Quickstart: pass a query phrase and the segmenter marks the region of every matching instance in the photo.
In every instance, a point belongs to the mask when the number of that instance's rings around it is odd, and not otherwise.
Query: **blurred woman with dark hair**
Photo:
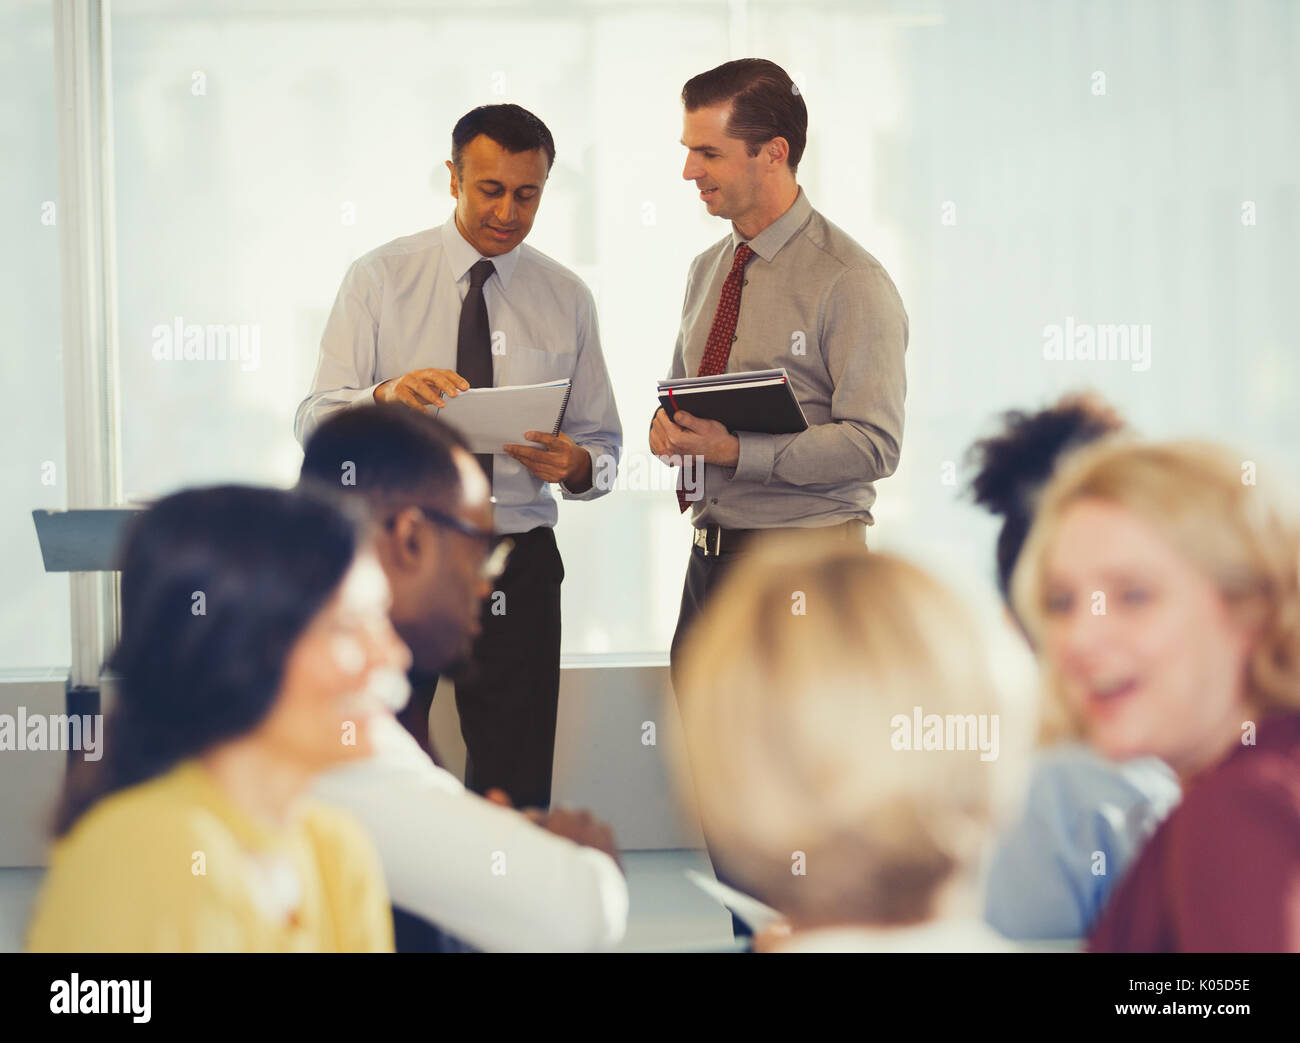
[[[166,498],[137,519],[126,542],[122,565],[122,636],[110,664],[120,678],[105,732],[105,756],[89,776],[73,779],[58,820],[49,871],[29,927],[28,947],[35,951],[392,951],[392,927],[382,875],[367,835],[341,812],[302,799],[318,772],[370,752],[369,718],[401,695],[409,654],[388,624],[386,581],[356,522],[339,507],[308,494],[231,486],[187,491]]]
[[[1113,764],[1082,743],[1053,745],[1037,757],[1021,817],[998,841],[988,868],[985,915],[989,923],[1007,937],[1024,941],[1081,939],[1095,923],[1117,882],[1121,879],[1154,829],[1177,803],[1181,792],[1174,774],[1153,756]],[[1123,432],[1123,421],[1109,405],[1091,394],[1074,394],[1038,412],[1012,411],[1004,414],[1000,431],[974,445],[969,455],[978,472],[970,485],[975,501],[1003,520],[995,548],[999,591],[1009,606],[1012,575],[1033,522],[1040,494],[1062,461],[1080,448]],[[1025,625],[1011,612],[1023,634]]]

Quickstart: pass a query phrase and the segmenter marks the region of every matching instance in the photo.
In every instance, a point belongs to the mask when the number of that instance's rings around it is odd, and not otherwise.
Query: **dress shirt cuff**
[[[369,387],[361,390],[341,389],[336,393],[339,397],[349,396],[343,400],[350,406],[355,406],[369,404],[377,404],[373,392],[385,381],[380,381]]]
[[[362,389],[344,387],[316,393],[301,404],[295,419],[295,435],[301,444],[305,445],[317,428],[330,416],[343,410],[368,403],[374,404],[374,391],[380,385],[376,384],[368,388]]]
[[[731,477],[732,482],[738,480],[759,482],[765,484],[770,481],[774,464],[775,446],[775,435],[752,432],[737,432],[739,451],[737,464]]]
[[[563,482],[558,483],[561,491],[562,498],[568,500],[588,500],[596,498],[608,492],[609,488],[601,489],[598,483],[602,477],[603,470],[599,465],[601,457],[588,446],[579,446],[592,457],[591,473],[592,483],[591,487],[582,492],[574,492]]]

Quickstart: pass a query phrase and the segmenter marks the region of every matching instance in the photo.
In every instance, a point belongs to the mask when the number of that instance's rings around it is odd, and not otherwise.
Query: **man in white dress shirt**
[[[556,482],[564,499],[593,500],[610,489],[594,477],[614,474],[622,443],[620,423],[599,339],[593,295],[576,275],[523,242],[532,226],[556,151],[551,134],[539,118],[514,104],[474,108],[453,129],[450,186],[456,209],[442,226],[395,240],[358,259],[345,276],[323,336],[313,388],[296,413],[296,434],[303,442],[325,417],[360,402],[397,402],[422,410],[471,387],[531,384],[569,377],[573,386],[560,432],[524,432],[529,443],[506,446],[508,452],[479,458],[492,483],[497,533],[513,537],[515,553],[482,612],[482,631],[456,681],[455,693],[468,755],[465,782],[478,793],[503,789],[517,805],[545,807],[549,804],[559,683],[560,589],[564,571],[552,530],[558,510],[549,485]],[[411,715],[427,710],[437,684],[436,676],[417,686]]]
[[[438,766],[394,717],[384,715],[373,723],[374,755],[325,774],[318,783],[316,795],[353,813],[370,832],[379,851],[395,912],[399,952],[446,948],[431,924],[472,948],[491,951],[588,950],[607,948],[621,939],[626,926],[628,896],[611,829],[585,811],[518,812],[468,792],[456,777]],[[302,480],[330,486],[363,501],[374,522],[373,545],[392,589],[391,620],[419,667],[433,671],[464,654],[478,625],[479,608],[503,552],[494,533],[487,481],[455,431],[431,417],[392,405],[370,405],[331,418],[307,441]]]

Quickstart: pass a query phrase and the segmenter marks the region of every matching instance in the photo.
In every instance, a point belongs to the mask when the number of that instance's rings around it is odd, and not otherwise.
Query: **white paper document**
[[[742,892],[696,870],[688,869],[683,873],[694,884],[746,923],[756,933],[784,920],[782,914],[749,895]]]
[[[427,406],[428,411],[456,428],[469,444],[471,451],[478,454],[501,453],[507,443],[529,444],[523,435],[527,430],[558,434],[571,389],[571,380],[564,379],[540,384],[470,389],[452,397],[445,395],[446,407]]]

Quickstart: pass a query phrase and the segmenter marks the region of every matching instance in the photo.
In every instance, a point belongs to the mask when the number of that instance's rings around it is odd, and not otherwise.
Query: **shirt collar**
[[[458,282],[465,278],[471,267],[484,257],[464,238],[457,226],[454,210],[442,227],[443,248],[453,275]],[[520,257],[522,244],[505,254],[487,258],[492,261],[503,289],[507,289]]]
[[[802,188],[799,187],[796,199],[789,209],[776,220],[748,242],[752,250],[765,261],[771,262],[776,255],[804,224],[812,212],[812,208]],[[732,230],[733,250],[746,241],[733,226]]]

